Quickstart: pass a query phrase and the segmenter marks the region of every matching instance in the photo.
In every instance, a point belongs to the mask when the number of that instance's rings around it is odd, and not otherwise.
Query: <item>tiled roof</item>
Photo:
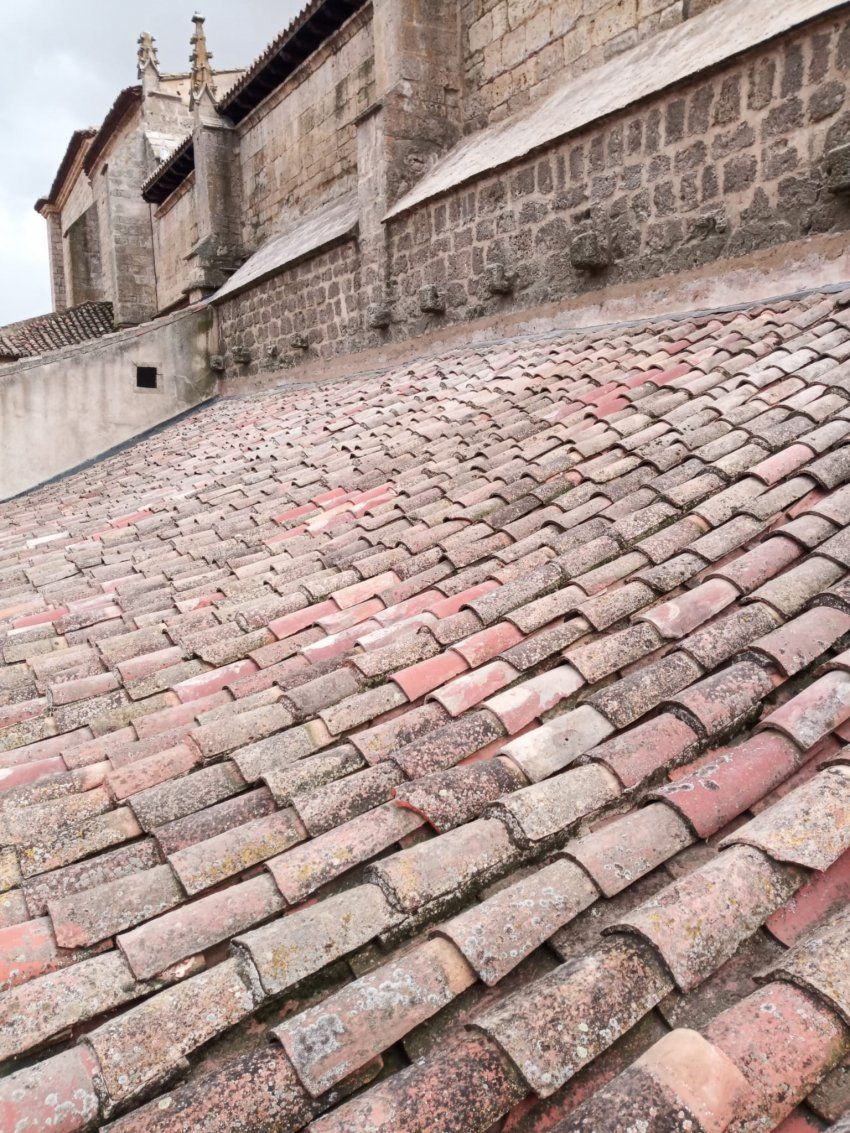
[[[80,151],[85,151],[98,132],[94,127],[74,131],[62,159],[47,197],[39,198],[35,205],[36,211],[40,211],[44,206],[55,204],[64,185],[66,179]]]
[[[12,1074],[0,1082],[0,1128],[152,1132],[375,1133],[822,1130],[846,1110],[850,1024],[850,448],[850,292],[772,301],[754,307],[456,350],[385,374],[226,398],[105,461],[0,508],[0,830],[0,980],[0,1045]]]
[[[78,306],[0,327],[0,354],[10,358],[22,358],[40,355],[114,332],[113,311],[111,302],[88,302]]]
[[[235,123],[240,121],[282,83],[331,35],[335,32],[356,12],[365,6],[367,0],[309,0],[281,33],[271,42],[238,80],[223,94],[218,103],[218,109]]]
[[[94,170],[98,160],[121,123],[129,112],[135,109],[142,103],[142,88],[139,84],[122,89],[117,96],[87,150],[84,159],[84,170],[90,176]]]

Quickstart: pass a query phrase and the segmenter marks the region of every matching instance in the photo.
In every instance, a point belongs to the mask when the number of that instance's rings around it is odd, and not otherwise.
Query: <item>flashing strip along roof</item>
[[[356,193],[348,195],[300,219],[296,226],[288,232],[272,237],[238,269],[212,297],[212,302],[217,303],[261,282],[309,255],[349,237],[357,230],[359,214]]]

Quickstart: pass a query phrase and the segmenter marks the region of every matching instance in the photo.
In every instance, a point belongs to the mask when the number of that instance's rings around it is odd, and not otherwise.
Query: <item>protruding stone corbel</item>
[[[517,277],[515,272],[509,272],[503,263],[497,262],[486,265],[486,290],[491,295],[501,295],[510,294],[514,290]]]
[[[367,312],[367,322],[369,327],[375,329],[384,329],[390,326],[391,320],[391,313],[389,308],[386,304],[380,303],[374,303],[368,305]]]
[[[603,270],[610,264],[610,252],[607,238],[595,228],[591,227],[577,232],[570,243],[570,261],[573,267],[581,271],[596,272]]]
[[[850,193],[850,143],[846,143],[829,150],[826,155],[827,179],[827,187],[833,194],[843,194]]]
[[[424,313],[441,314],[445,312],[446,306],[444,297],[441,295],[436,285],[432,284],[427,284],[420,288],[418,294],[420,311]]]

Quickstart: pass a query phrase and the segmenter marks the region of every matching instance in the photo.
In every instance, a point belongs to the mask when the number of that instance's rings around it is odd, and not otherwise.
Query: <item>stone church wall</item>
[[[100,252],[100,239],[99,222],[90,182],[86,177],[78,176],[59,214],[59,228],[62,239],[63,278],[65,285],[65,303],[71,305],[84,301],[88,298],[100,299],[104,297],[104,285]],[[74,233],[79,233],[81,224],[91,238],[90,242],[97,247],[97,255],[92,255],[85,266],[90,284],[83,299],[78,298],[79,288],[75,292],[74,279],[79,273],[74,264]]]
[[[157,307],[159,311],[166,310],[183,300],[187,274],[187,257],[198,239],[195,200],[195,177],[193,172],[156,212],[153,228],[156,269]]]
[[[389,327],[370,328],[365,298],[346,290],[343,304],[312,285],[317,275],[327,287],[342,276],[356,291],[359,274],[354,243],[333,267],[320,257],[227,302],[219,312],[229,378],[269,370],[294,360],[286,337],[305,327],[309,350],[296,352],[298,362],[405,339],[443,325],[527,309],[546,302],[567,300],[600,288],[649,279],[745,255],[812,234],[850,229],[850,192],[831,192],[826,153],[850,139],[850,18],[845,12],[821,19],[608,117],[509,167],[495,170],[388,221]],[[423,288],[434,288],[439,311],[422,311]],[[247,366],[233,361],[240,346],[251,354]]]
[[[720,0],[560,0],[461,0],[461,17],[466,99],[466,130],[472,131],[515,112],[548,93],[567,76],[573,76],[608,59],[652,35],[708,8]]]
[[[218,335],[224,347],[226,371],[232,375],[255,374],[294,364],[309,356],[327,357],[365,345],[362,323],[360,284],[360,258],[356,241],[349,240],[288,269],[253,288],[222,303],[218,310]],[[240,364],[235,355],[239,346],[248,351],[251,361]]]
[[[113,302],[116,325],[130,325],[144,322],[156,313],[156,288],[154,283],[150,209],[138,190],[147,175],[148,157],[144,135],[137,129],[138,115],[137,110],[117,130],[106,151],[98,162],[91,179],[100,227],[100,244],[104,277],[104,295]]]
[[[407,336],[435,322],[419,312],[419,288],[436,284],[447,306],[441,319],[455,321],[578,295],[585,291],[689,269],[817,233],[850,228],[850,197],[829,191],[825,152],[850,139],[850,18],[839,19],[829,18],[727,64],[709,77],[699,77],[572,136],[521,164],[493,173],[390,222],[392,277],[396,290],[395,315]],[[516,277],[512,293],[488,294],[488,266],[496,262]]]
[[[269,235],[290,225],[300,215],[355,188],[357,167],[355,119],[373,99],[374,77],[371,7],[366,7],[326,41],[298,71],[239,125],[240,151],[245,245],[256,249]]]

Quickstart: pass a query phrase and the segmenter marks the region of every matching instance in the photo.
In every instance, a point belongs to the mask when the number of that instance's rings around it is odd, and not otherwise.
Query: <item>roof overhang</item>
[[[139,84],[126,88],[120,92],[96,134],[85,156],[83,165],[86,173],[90,176],[94,170],[99,158],[106,148],[123,120],[129,113],[141,104],[142,96],[142,88]]]
[[[43,215],[46,207],[56,205],[69,174],[81,153],[85,153],[98,132],[94,127],[74,131],[69,142],[52,184],[49,194],[45,197],[40,198],[35,204],[35,210]]]
[[[191,133],[157,168],[142,187],[142,196],[148,203],[161,204],[173,193],[195,168],[195,159],[193,137]]]
[[[278,87],[331,35],[336,31],[356,12],[365,6],[370,0],[311,0],[290,24],[251,65],[240,80],[218,102],[218,111],[235,124],[242,120],[271,93]]]

